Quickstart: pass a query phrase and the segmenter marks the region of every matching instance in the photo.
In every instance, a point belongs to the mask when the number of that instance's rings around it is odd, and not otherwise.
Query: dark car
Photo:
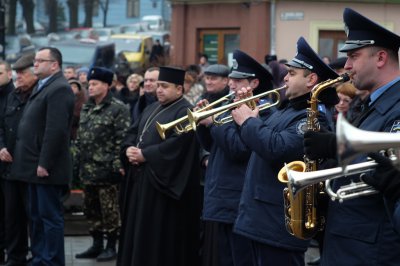
[[[96,41],[88,39],[83,39],[79,40],[68,40],[57,42],[52,43],[51,46],[58,48],[61,52],[63,57],[63,66],[72,66],[76,67],[85,66],[90,67],[94,66],[98,66],[107,68],[111,69],[114,67],[115,51],[115,44],[110,42],[106,42]]]

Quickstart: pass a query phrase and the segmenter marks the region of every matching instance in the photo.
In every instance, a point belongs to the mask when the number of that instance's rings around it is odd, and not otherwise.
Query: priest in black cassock
[[[200,170],[198,146],[193,131],[179,135],[172,130],[167,131],[165,141],[160,138],[155,125],[156,121],[162,124],[173,121],[186,115],[187,111],[191,106],[183,97],[183,86],[185,73],[183,70],[169,67],[160,67],[157,94],[158,101],[147,107],[140,118],[132,125],[122,146],[121,156],[125,165],[126,175],[125,179],[121,185],[121,212],[122,224],[117,265],[124,266],[177,266],[198,265],[198,253],[200,202],[200,189],[199,184]]]

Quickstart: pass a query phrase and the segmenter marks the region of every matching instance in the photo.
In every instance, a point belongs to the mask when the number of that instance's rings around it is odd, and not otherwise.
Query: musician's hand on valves
[[[244,87],[235,92],[235,97],[234,101],[237,101],[243,99],[248,98],[252,96],[252,88],[250,87]]]
[[[209,105],[209,104],[208,100],[204,99],[202,100],[201,100],[197,103],[195,108],[194,111],[197,111],[203,108],[204,108]],[[209,117],[208,117],[199,121],[198,123],[199,125],[208,126],[212,124],[213,122],[213,117],[211,116]]]
[[[391,200],[396,201],[400,199],[400,173],[393,164],[391,160],[377,153],[371,153],[367,155],[378,163],[378,165],[375,170],[375,172],[371,175],[367,175],[363,177],[363,181],[368,184],[374,187],[382,193],[387,198]]]
[[[235,122],[240,126],[249,118],[252,117],[258,117],[259,111],[259,110],[257,107],[253,110],[245,104],[241,104],[238,108],[232,110],[231,114]]]

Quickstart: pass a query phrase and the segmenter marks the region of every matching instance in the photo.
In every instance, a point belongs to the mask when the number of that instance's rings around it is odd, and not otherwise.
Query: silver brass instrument
[[[156,122],[156,127],[158,132],[160,136],[163,140],[166,138],[165,133],[169,130],[173,128],[177,134],[181,134],[186,133],[192,130],[193,129],[190,123],[188,123],[188,115],[185,116],[170,122],[169,123],[161,124],[158,122]],[[230,101],[231,97],[236,93],[232,92],[227,95],[222,97],[197,111],[197,112],[201,112],[206,110],[222,102]]]
[[[359,129],[353,126],[346,120],[342,114],[339,114],[337,122],[336,139],[337,137],[337,148],[339,165],[346,169],[347,164],[359,155],[365,153],[378,151],[398,147],[400,146],[400,138],[398,134],[396,134],[385,132],[379,132],[367,131]]]
[[[365,174],[374,170],[377,164],[375,161],[367,161],[365,162],[348,165],[344,168],[342,166],[334,168],[305,173],[288,170],[288,185],[294,195],[310,185],[325,181],[325,190],[332,200],[337,200],[342,203],[345,200],[378,193],[378,191],[363,182],[352,182],[348,185],[342,186],[335,192],[331,189],[330,181],[339,178],[357,174]],[[400,147],[400,138],[397,134],[381,132],[373,132],[358,129],[346,121],[342,114],[339,114],[337,124],[337,140],[339,160],[347,162],[349,157],[353,158],[360,154],[384,149],[391,160],[397,162],[398,156],[392,147]]]
[[[317,232],[323,228],[325,221],[325,219],[321,212],[322,210],[318,208],[318,202],[320,197],[323,192],[324,188],[322,183],[317,183],[306,187],[294,195],[291,185],[285,188],[283,192],[285,213],[285,220],[286,228],[289,233],[301,239],[311,239]],[[349,79],[348,73],[343,75],[333,80],[327,80],[316,85],[311,91],[310,108],[307,109],[307,130],[318,131],[320,130],[318,120],[318,95],[324,90],[338,83],[347,82]],[[317,170],[317,160],[312,160],[304,156],[304,165],[299,161],[292,162],[282,168],[278,174],[278,180],[286,184],[288,181],[288,171],[293,170],[296,168],[300,169],[304,172],[313,172]]]
[[[279,91],[283,89],[286,89],[286,85],[279,88],[261,93],[257,95],[251,97],[245,98],[235,102],[216,108],[202,112],[194,112],[188,109],[188,118],[191,125],[194,130],[196,130],[197,123],[201,120],[211,116],[218,116],[235,108],[243,104],[247,104],[250,106],[255,106],[255,101],[263,98],[269,96],[275,96],[275,101],[271,103],[268,102],[257,106],[260,111],[270,108],[279,104],[280,100],[280,96]],[[224,124],[232,121],[233,120],[231,115],[229,115],[220,120],[214,119],[213,120],[215,124]]]

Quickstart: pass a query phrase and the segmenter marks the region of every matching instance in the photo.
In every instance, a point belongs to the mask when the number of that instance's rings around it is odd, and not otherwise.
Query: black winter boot
[[[93,232],[92,235],[93,239],[93,243],[91,247],[90,247],[85,251],[81,253],[75,255],[75,258],[97,258],[97,257],[103,250],[103,236],[102,232]]]
[[[102,253],[98,255],[97,260],[99,262],[103,262],[108,261],[115,260],[117,256],[116,248],[117,234],[116,232],[112,232],[107,234],[107,244],[106,249],[104,249]]]

